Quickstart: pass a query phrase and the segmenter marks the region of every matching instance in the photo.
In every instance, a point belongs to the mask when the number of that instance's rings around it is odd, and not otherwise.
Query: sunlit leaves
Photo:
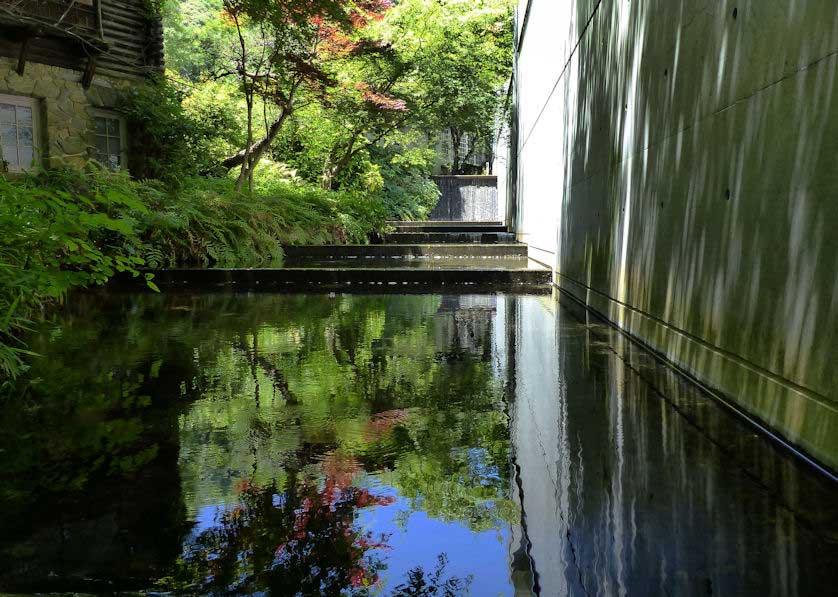
[[[44,181],[15,183],[0,179],[0,264],[0,311],[6,314],[0,322],[0,372],[5,376],[15,376],[24,367],[21,359],[24,349],[17,337],[17,330],[25,326],[32,313],[47,302],[62,300],[71,288],[101,285],[117,273],[125,272],[137,274],[137,267],[144,265],[143,259],[127,250],[127,246],[139,244],[136,216],[148,212],[136,198],[114,189],[101,193],[92,188],[81,188],[76,192],[69,192],[59,184],[49,187]]]

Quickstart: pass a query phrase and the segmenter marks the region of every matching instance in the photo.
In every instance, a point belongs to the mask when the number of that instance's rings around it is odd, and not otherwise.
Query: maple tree
[[[221,69],[217,76],[236,76],[246,100],[247,112],[247,136],[245,148],[223,161],[226,168],[241,166],[237,187],[240,191],[247,181],[252,189],[253,172],[300,101],[314,99],[328,105],[331,91],[339,86],[332,63],[363,52],[370,44],[360,37],[360,32],[372,22],[380,19],[391,6],[391,0],[311,0],[304,2],[292,0],[223,0],[223,14],[236,34],[237,46],[233,58],[233,67]],[[257,96],[270,103],[278,110],[262,139],[255,141],[253,133],[254,101]],[[398,102],[386,104],[386,97],[366,87],[366,101],[383,109],[393,106],[398,107]]]
[[[421,205],[433,203],[435,192],[424,184],[435,163],[459,173],[477,147],[490,147],[499,120],[504,86],[511,72],[511,0],[312,0],[305,2],[286,0],[189,0],[179,3],[178,14],[167,28],[167,61],[207,101],[214,99],[213,90],[223,84],[222,100],[228,113],[236,115],[241,133],[224,137],[235,149],[221,163],[218,173],[241,166],[240,187],[248,183],[260,159],[267,158],[289,165],[302,179],[328,189],[348,189],[369,197],[381,193],[399,214],[408,205],[407,215],[419,215],[413,197],[422,197]],[[435,157],[437,141],[444,135],[450,138],[454,156]],[[460,139],[472,139],[470,145],[459,154]],[[228,82],[238,82],[232,95]]]

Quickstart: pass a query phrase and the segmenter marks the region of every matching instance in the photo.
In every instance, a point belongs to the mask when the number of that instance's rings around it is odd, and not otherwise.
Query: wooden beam
[[[88,57],[88,61],[85,69],[83,74],[81,82],[84,89],[88,89],[92,83],[93,78],[95,74],[98,55],[92,55]]]
[[[93,0],[95,15],[96,27],[100,39],[104,39],[101,0]]]
[[[59,26],[71,11],[75,4],[77,0],[70,0],[66,9],[55,24],[55,26]]]
[[[19,76],[23,76],[25,71],[26,57],[28,52],[30,37],[27,37],[22,40],[20,50],[16,71]]]

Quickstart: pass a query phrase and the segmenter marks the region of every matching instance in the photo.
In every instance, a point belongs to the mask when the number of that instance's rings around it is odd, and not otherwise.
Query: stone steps
[[[385,243],[374,245],[284,246],[286,257],[284,267],[265,269],[173,269],[154,272],[154,281],[161,289],[176,290],[218,290],[290,292],[396,292],[404,293],[437,292],[495,292],[538,293],[550,292],[552,273],[549,269],[529,259],[526,245],[519,243],[503,224],[495,222],[399,222],[390,224],[398,231],[385,235]],[[130,287],[144,284],[144,279],[123,276],[123,284]]]
[[[417,232],[421,233],[444,232],[480,232],[503,233],[508,232],[507,226],[500,222],[456,222],[435,221],[431,222],[387,222],[388,226],[394,228],[396,232]]]
[[[319,246],[284,246],[287,263],[310,259],[322,260],[359,259],[418,259],[461,258],[492,259],[527,258],[527,246],[519,243],[509,244],[486,244],[441,243],[437,244],[400,244]]]
[[[385,244],[397,244],[401,245],[410,244],[513,244],[516,240],[514,234],[507,232],[485,232],[463,231],[453,231],[449,232],[400,232],[388,233],[384,235]]]

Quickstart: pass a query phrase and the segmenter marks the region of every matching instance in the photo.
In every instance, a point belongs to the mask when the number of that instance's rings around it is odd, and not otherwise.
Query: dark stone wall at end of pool
[[[477,221],[494,222],[502,220],[499,213],[498,204],[497,176],[437,176],[433,178],[441,192],[441,197],[436,207],[428,218],[432,221]]]

